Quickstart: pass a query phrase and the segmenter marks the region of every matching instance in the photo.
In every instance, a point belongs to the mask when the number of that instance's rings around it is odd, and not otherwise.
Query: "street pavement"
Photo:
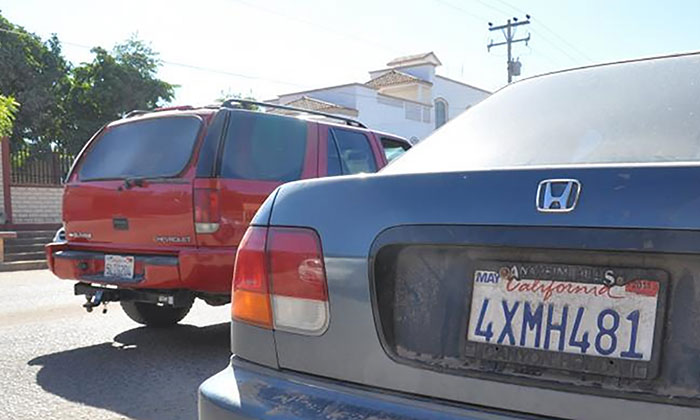
[[[0,419],[195,419],[197,414],[196,390],[201,381],[227,366],[229,354],[229,306],[210,307],[198,300],[189,315],[177,327],[159,330],[144,328],[130,320],[122,311],[118,303],[109,304],[107,313],[103,315],[100,308],[88,314],[81,306],[85,298],[72,295],[73,282],[56,279],[48,270],[0,273]]]

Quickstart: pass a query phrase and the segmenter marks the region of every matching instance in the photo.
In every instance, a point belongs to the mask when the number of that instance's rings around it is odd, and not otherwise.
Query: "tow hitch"
[[[85,295],[87,301],[82,305],[88,313],[92,312],[94,308],[101,304],[105,305],[101,313],[106,314],[107,310],[107,302],[103,300],[104,291],[98,289],[93,296]]]
[[[96,286],[86,283],[76,283],[74,287],[74,295],[85,295],[86,301],[82,306],[89,312],[100,305],[104,305],[102,312],[106,313],[107,309],[106,306],[108,302],[129,301],[135,301],[156,304],[160,306],[181,307],[186,307],[191,305],[192,299],[192,293],[185,290],[161,290],[125,289],[111,288]]]

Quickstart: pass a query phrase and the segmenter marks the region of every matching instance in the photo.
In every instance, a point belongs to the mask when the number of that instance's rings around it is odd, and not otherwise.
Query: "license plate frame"
[[[669,276],[666,271],[653,268],[610,267],[552,263],[540,263],[487,260],[479,260],[473,265],[467,279],[468,289],[466,306],[467,316],[464,335],[463,356],[468,365],[494,371],[515,371],[536,373],[549,370],[573,372],[642,380],[655,377],[658,373]],[[605,272],[612,271],[616,280],[616,286],[624,286],[639,279],[655,282],[658,286],[654,327],[650,361],[624,359],[585,354],[576,354],[554,351],[473,341],[469,340],[469,332],[474,316],[472,308],[475,289],[476,273],[480,271],[498,272],[508,267],[519,267],[530,273],[536,273],[539,281],[561,281],[587,285],[604,285]],[[560,278],[562,273],[572,273],[570,278]]]
[[[104,277],[118,279],[127,279],[132,280],[134,277],[134,270],[135,260],[134,256],[115,255],[107,254],[104,257]]]

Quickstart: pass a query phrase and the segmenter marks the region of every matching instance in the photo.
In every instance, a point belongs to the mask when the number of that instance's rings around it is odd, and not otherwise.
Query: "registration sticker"
[[[559,265],[511,264],[500,263],[500,267],[493,264],[488,268],[474,270],[471,280],[473,285],[467,339],[471,342],[516,348],[540,350],[551,352],[639,361],[650,361],[654,347],[660,283],[653,275],[647,277],[644,270],[625,269],[617,270],[591,267]]]

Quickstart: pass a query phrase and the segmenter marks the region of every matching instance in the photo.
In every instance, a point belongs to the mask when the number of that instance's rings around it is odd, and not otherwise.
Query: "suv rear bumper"
[[[234,356],[226,369],[206,380],[199,388],[199,420],[247,419],[299,419],[334,418],[421,419],[511,419],[533,418],[528,416],[490,411],[474,407],[456,406],[433,400],[423,399],[403,394],[389,393],[381,390],[347,384],[340,382],[272,369],[251,363]]]
[[[128,250],[106,251],[95,249],[71,247],[68,243],[58,242],[46,245],[45,250],[49,268],[58,278],[89,283],[108,284],[127,288],[144,289],[184,289],[229,295],[236,249],[187,248],[167,255],[152,254],[142,251],[137,252]],[[134,256],[134,276],[131,280],[104,276],[104,257],[107,254]]]

